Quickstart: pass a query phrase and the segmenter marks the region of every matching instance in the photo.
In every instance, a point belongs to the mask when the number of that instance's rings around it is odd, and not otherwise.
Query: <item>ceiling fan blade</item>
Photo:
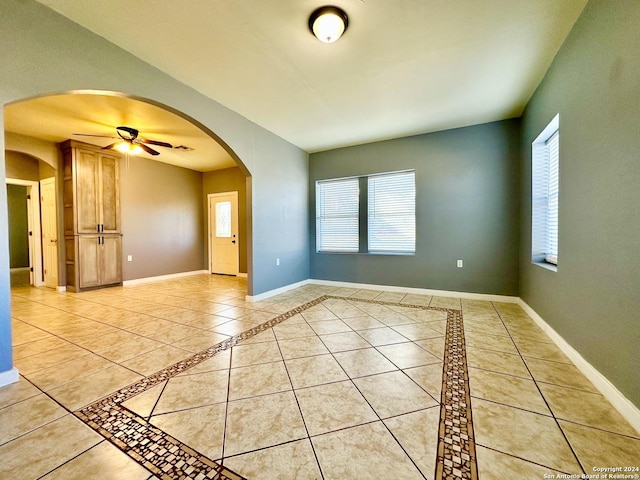
[[[153,149],[142,143],[137,143],[136,141],[136,145],[138,145],[146,152],[151,155],[159,155],[159,152]]]
[[[153,145],[160,146],[168,148],[172,148],[174,147],[170,144],[166,142],[159,141],[142,138],[138,137],[137,140],[139,143],[143,143]]]
[[[72,135],[79,136],[97,137],[104,138],[119,138],[117,137],[116,137],[108,135],[104,135],[88,134],[77,133],[73,133]]]

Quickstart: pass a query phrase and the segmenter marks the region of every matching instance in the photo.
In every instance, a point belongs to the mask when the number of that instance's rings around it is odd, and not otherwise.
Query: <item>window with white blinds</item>
[[[558,205],[559,183],[559,131],[557,131],[546,141],[546,147],[549,158],[548,189],[547,195],[548,213],[547,226],[548,230],[547,235],[547,250],[545,260],[550,263],[557,265],[558,251]]]
[[[415,171],[372,176],[368,177],[368,251],[373,253],[378,252],[404,252],[411,253],[415,252]]]
[[[316,181],[316,251],[321,252],[352,253],[389,253],[394,254],[415,253],[415,171],[402,171],[366,176]]]
[[[557,114],[532,144],[532,261],[540,265],[546,265],[550,268],[555,269],[558,263],[559,213],[559,148],[560,144],[559,125],[559,116]]]
[[[343,179],[317,182],[316,187],[316,230],[317,252],[359,252],[359,182],[358,178]]]

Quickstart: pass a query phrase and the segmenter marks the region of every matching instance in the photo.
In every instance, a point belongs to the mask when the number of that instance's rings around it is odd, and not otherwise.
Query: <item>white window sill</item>
[[[532,264],[550,271],[557,272],[557,265],[552,264],[544,261],[539,262],[533,261]]]

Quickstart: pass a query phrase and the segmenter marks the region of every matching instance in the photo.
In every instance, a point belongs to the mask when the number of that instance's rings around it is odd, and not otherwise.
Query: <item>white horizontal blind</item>
[[[548,154],[549,165],[547,198],[548,202],[547,221],[547,248],[545,260],[550,263],[557,264],[558,254],[558,206],[559,184],[559,133],[557,130],[545,143]]]
[[[532,144],[532,260],[536,262],[544,262],[548,250],[548,237],[547,233],[548,215],[548,178],[549,166],[548,149],[545,144],[546,139]]]
[[[400,252],[415,253],[415,172],[411,171],[372,176],[368,178],[368,252]]]
[[[358,252],[359,248],[359,182],[358,178],[342,179],[317,182],[316,187],[316,249],[320,252]]]

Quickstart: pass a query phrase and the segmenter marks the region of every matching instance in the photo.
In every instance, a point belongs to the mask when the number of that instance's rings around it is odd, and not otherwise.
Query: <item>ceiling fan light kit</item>
[[[139,145],[125,141],[122,142],[118,142],[113,148],[123,153],[134,154],[134,155],[139,154],[143,152],[143,150],[140,145]],[[106,149],[109,147],[104,147],[102,148]]]
[[[341,37],[348,27],[348,18],[344,10],[334,6],[324,6],[313,11],[309,19],[309,28],[314,35],[323,43],[333,43]]]

